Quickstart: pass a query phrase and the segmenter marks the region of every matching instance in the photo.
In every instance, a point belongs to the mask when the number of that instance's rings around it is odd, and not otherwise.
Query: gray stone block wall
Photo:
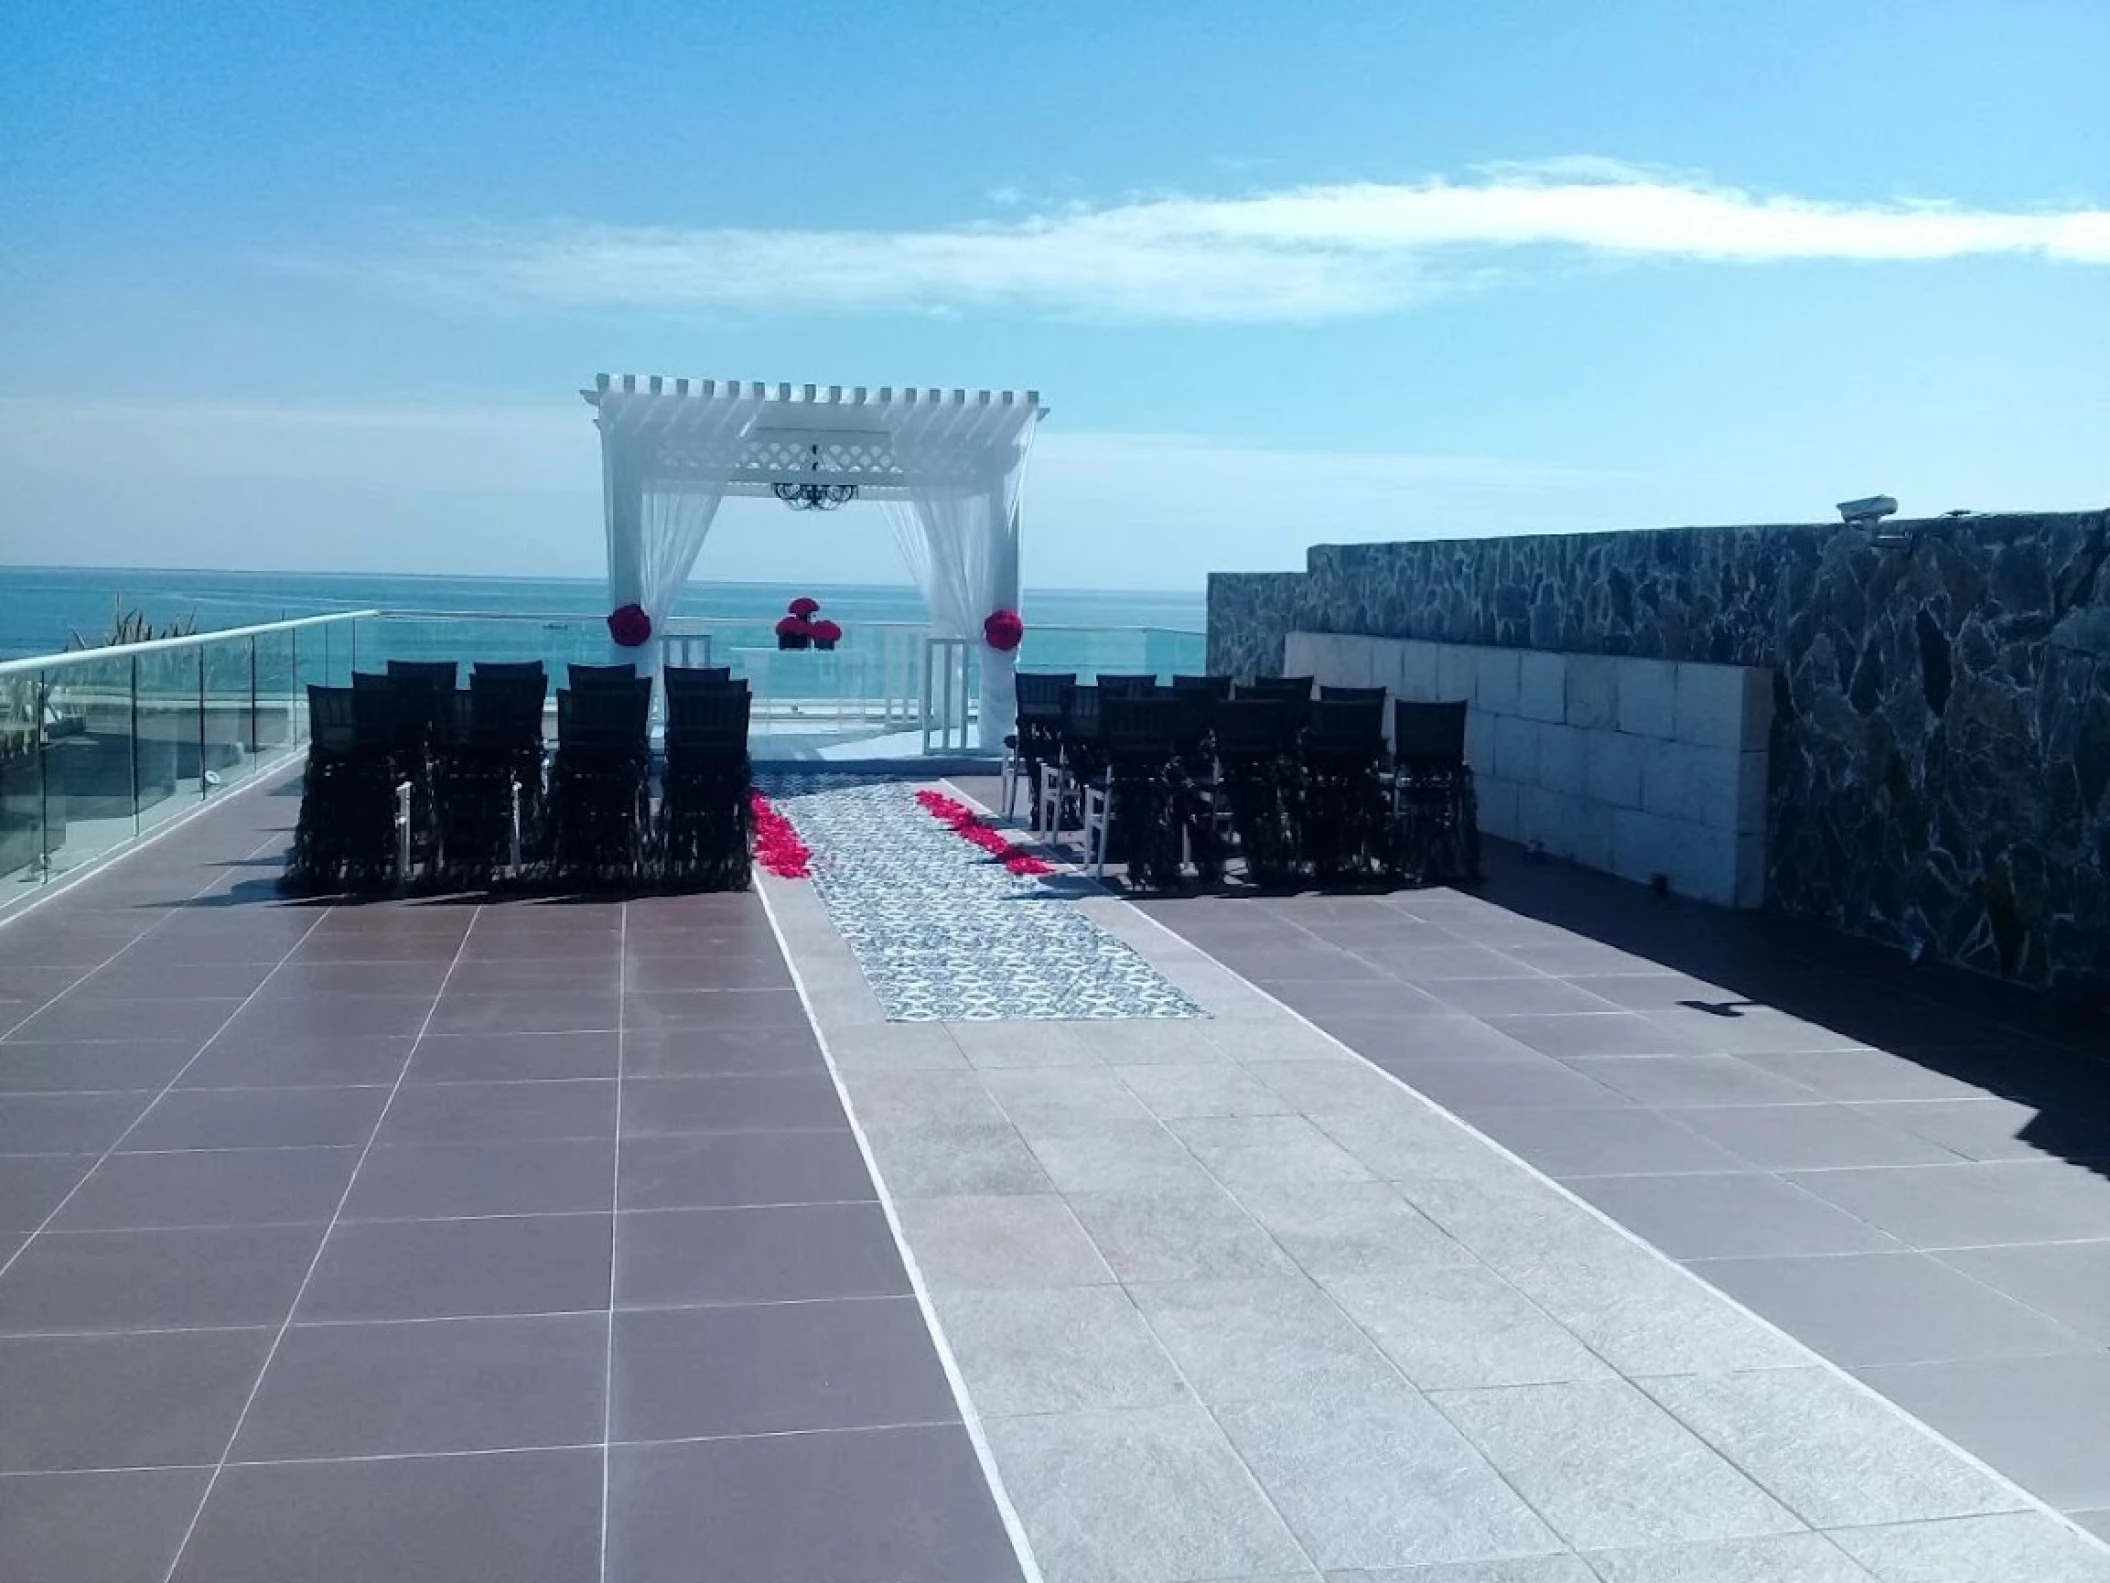
[[[1289,631],[1362,634],[1585,656],[1618,655],[1768,668],[1777,676],[1766,827],[1768,904],[1949,960],[2096,998],[2110,998],[2110,512],[1996,515],[1885,524],[1891,548],[1835,523],[1313,547],[1305,574],[1225,574],[1210,578],[1211,666],[1234,674],[1277,673]],[[1569,667],[1563,683],[1587,711],[1606,706],[1589,669]],[[1544,706],[1545,675],[1519,668],[1519,712]],[[1652,715],[1680,706],[1673,693],[1630,706]]]

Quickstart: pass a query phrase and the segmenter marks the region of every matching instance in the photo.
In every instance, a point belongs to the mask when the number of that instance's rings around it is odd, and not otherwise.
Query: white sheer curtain
[[[722,481],[644,481],[628,459],[610,459],[607,464],[610,609],[637,602],[649,616],[656,637],[660,634],[700,554],[725,493]],[[656,640],[641,650],[618,650],[618,657],[635,661],[641,674],[657,673],[660,647]]]
[[[939,489],[915,494],[909,501],[881,501],[882,509],[929,609],[935,635],[970,639],[979,655],[981,741],[993,748],[1011,728],[1015,715],[1015,655],[988,648],[983,640],[983,621],[998,609],[1020,609],[1020,508],[1025,468],[1037,423],[1029,419],[1020,433],[1007,470],[981,485]]]

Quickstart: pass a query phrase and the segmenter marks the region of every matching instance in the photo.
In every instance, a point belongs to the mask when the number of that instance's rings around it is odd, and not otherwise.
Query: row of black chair
[[[682,889],[743,889],[749,878],[751,775],[747,743],[750,697],[727,670],[665,670],[665,759],[655,806],[650,728],[653,682],[630,666],[573,666],[556,697],[557,751],[548,754],[544,730],[547,678],[540,665],[476,665],[464,690],[452,662],[394,662],[385,676],[355,676],[349,689],[310,687],[311,747],[288,884],[307,893],[486,889],[500,883],[578,890],[662,885]]]
[[[1079,686],[1072,676],[1021,674],[1014,775],[1034,788],[1034,826],[1052,833],[1080,825],[1095,873],[1111,858],[1126,861],[1132,881],[1153,890],[1177,884],[1190,861],[1205,880],[1219,878],[1226,853],[1235,845],[1252,880],[1265,886],[1383,876],[1419,882],[1471,880],[1478,872],[1477,822],[1464,746],[1466,705],[1390,699],[1383,688],[1314,687],[1310,678],[1268,678],[1233,688],[1227,678],[1178,678],[1167,688],[1149,677],[1100,677],[1095,686]],[[1387,701],[1391,702],[1391,741],[1385,735]]]

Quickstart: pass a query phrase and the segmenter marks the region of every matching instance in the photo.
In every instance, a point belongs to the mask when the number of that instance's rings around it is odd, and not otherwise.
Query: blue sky
[[[599,564],[598,467],[579,387],[598,369],[830,383],[1037,386],[1052,406],[1028,494],[1031,583],[1194,588],[1209,568],[1295,565],[1312,541],[1818,517],[1840,498],[1887,490],[1913,510],[2102,506],[2110,496],[2109,6],[2098,0],[1879,3],[1199,4],[267,4],[102,6],[21,0],[0,28],[0,559],[370,570],[593,572]],[[876,515],[786,537],[779,514],[730,507],[701,571],[734,578],[901,577]]]

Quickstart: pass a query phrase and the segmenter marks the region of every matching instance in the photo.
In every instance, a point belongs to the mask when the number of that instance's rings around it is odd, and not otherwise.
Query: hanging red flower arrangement
[[[652,636],[653,626],[650,618],[640,605],[633,602],[620,607],[607,616],[607,624],[612,640],[623,648],[638,648],[647,643]]]
[[[804,618],[791,613],[779,620],[774,628],[779,650],[802,650],[810,647],[813,635],[811,624]]]
[[[818,601],[809,596],[800,596],[792,601],[788,607],[789,613],[793,616],[808,620],[818,612],[821,607]]]
[[[760,792],[750,794],[754,829],[754,857],[769,874],[781,879],[807,879],[811,877],[811,852],[789,820],[775,809]]]
[[[1002,653],[1014,652],[1022,643],[1025,632],[1023,621],[1017,613],[1009,609],[1001,609],[989,615],[982,624],[985,641],[990,648]]]
[[[1021,877],[1037,877],[1053,874],[1056,870],[1051,865],[1010,840],[964,803],[929,789],[917,792],[917,801],[931,815],[947,825],[964,839],[1003,862],[1008,872]]]
[[[843,629],[832,620],[824,618],[810,623],[809,634],[816,649],[825,650],[834,650],[843,636]]]

